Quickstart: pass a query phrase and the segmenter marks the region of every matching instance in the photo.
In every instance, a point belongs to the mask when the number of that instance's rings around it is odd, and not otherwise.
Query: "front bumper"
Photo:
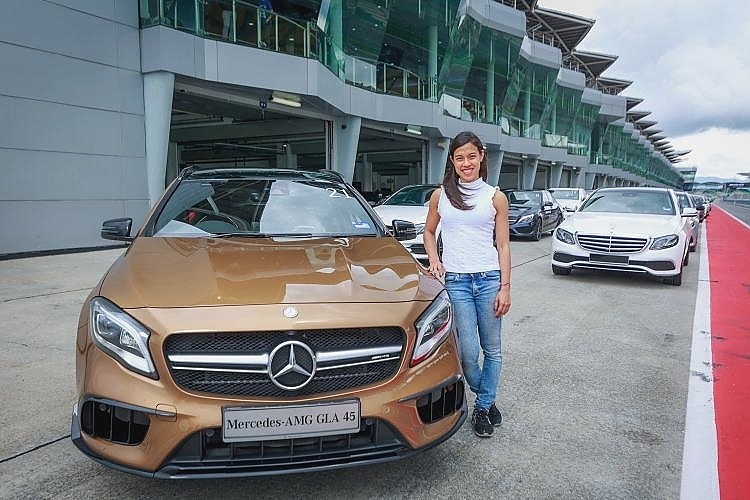
[[[412,368],[408,367],[408,354],[402,361],[402,366],[393,378],[383,383],[353,391],[284,399],[244,399],[192,393],[175,388],[166,370],[160,370],[162,377],[154,381],[128,371],[96,347],[90,346],[84,355],[86,366],[96,366],[95,375],[87,377],[72,414],[71,439],[81,451],[96,461],[115,469],[148,477],[173,478],[235,477],[291,473],[347,467],[396,460],[427,449],[447,439],[461,427],[468,414],[455,337],[451,335],[430,358]],[[225,443],[221,435],[223,407],[245,407],[309,403],[323,403],[353,399],[359,400],[361,416],[359,433],[330,436]]]
[[[651,275],[657,277],[663,277],[674,276],[680,272],[683,256],[681,250],[683,246],[682,242],[673,248],[659,251],[651,250],[642,251],[635,254],[597,254],[589,252],[577,246],[564,244],[555,238],[553,245],[552,265],[564,269],[590,269],[625,272]]]
[[[510,236],[527,237],[533,237],[536,228],[538,223],[536,218],[526,221],[509,224],[509,232]]]

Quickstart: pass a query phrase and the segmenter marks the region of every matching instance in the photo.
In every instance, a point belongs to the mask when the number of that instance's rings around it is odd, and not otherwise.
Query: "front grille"
[[[233,443],[224,443],[219,428],[205,430],[191,435],[175,454],[157,473],[158,477],[245,476],[298,472],[335,467],[359,465],[366,463],[389,461],[409,454],[412,450],[385,422],[372,418],[362,419],[359,433],[329,436]]]
[[[636,253],[644,249],[648,241],[646,238],[636,238],[607,235],[577,234],[578,243],[583,248],[589,251],[604,253]]]
[[[279,332],[275,331],[225,333],[199,333],[175,334],[168,337],[164,345],[164,354],[174,382],[185,390],[226,396],[287,398],[356,389],[378,383],[393,377],[401,363],[406,334],[398,327],[378,328],[329,329]],[[310,381],[302,387],[294,390],[284,389],[273,383],[268,373],[269,357],[278,345],[290,341],[300,342],[309,347],[316,359],[316,370]]]

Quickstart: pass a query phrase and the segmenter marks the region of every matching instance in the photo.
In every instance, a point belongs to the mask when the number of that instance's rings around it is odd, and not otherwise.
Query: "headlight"
[[[555,232],[555,236],[558,240],[570,245],[575,245],[575,240],[574,235],[570,232],[562,228],[558,227]]]
[[[417,235],[422,234],[423,234],[425,225],[426,224],[423,223],[419,224],[415,224],[416,233]]]
[[[101,297],[96,297],[91,300],[89,329],[92,339],[96,345],[127,368],[153,379],[158,378],[148,347],[150,332],[142,325],[126,313],[109,301]]]
[[[670,248],[676,245],[679,241],[678,235],[672,234],[670,235],[662,236],[654,239],[650,247],[651,250],[658,250]]]
[[[520,223],[529,222],[533,220],[535,216],[535,214],[529,214],[519,218],[516,223]]]
[[[420,315],[419,319],[415,322],[415,328],[417,332],[417,338],[414,352],[411,362],[411,366],[414,366],[421,362],[434,352],[441,343],[447,338],[450,333],[452,324],[452,312],[449,299],[447,292],[443,290],[424,312]]]

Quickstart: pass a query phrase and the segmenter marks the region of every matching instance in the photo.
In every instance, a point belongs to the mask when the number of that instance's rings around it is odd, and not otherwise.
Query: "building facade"
[[[622,95],[631,82],[601,76],[617,57],[576,50],[595,21],[538,7],[535,0],[444,0],[9,0],[0,22],[0,59],[7,70],[0,82],[0,110],[5,118],[0,133],[0,206],[9,217],[1,218],[0,256],[104,246],[98,234],[102,219],[129,216],[140,224],[157,197],[185,164],[338,170],[371,200],[409,183],[439,183],[444,175],[450,138],[463,129],[478,133],[487,147],[491,183],[514,188],[573,186],[649,185],[682,186],[682,177],[674,165],[681,156],[637,107],[643,100]]]

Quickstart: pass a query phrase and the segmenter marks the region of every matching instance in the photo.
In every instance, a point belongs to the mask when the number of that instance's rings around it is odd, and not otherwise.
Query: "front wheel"
[[[532,235],[532,239],[535,241],[539,241],[541,239],[542,235],[542,224],[541,219],[537,224],[534,230]]]
[[[673,276],[668,277],[663,279],[663,283],[668,284],[675,286],[680,286],[682,283],[682,278],[683,270],[681,266],[679,273]]]
[[[553,264],[552,267],[552,271],[554,275],[569,275],[571,272],[571,270],[567,268],[560,267]]]

